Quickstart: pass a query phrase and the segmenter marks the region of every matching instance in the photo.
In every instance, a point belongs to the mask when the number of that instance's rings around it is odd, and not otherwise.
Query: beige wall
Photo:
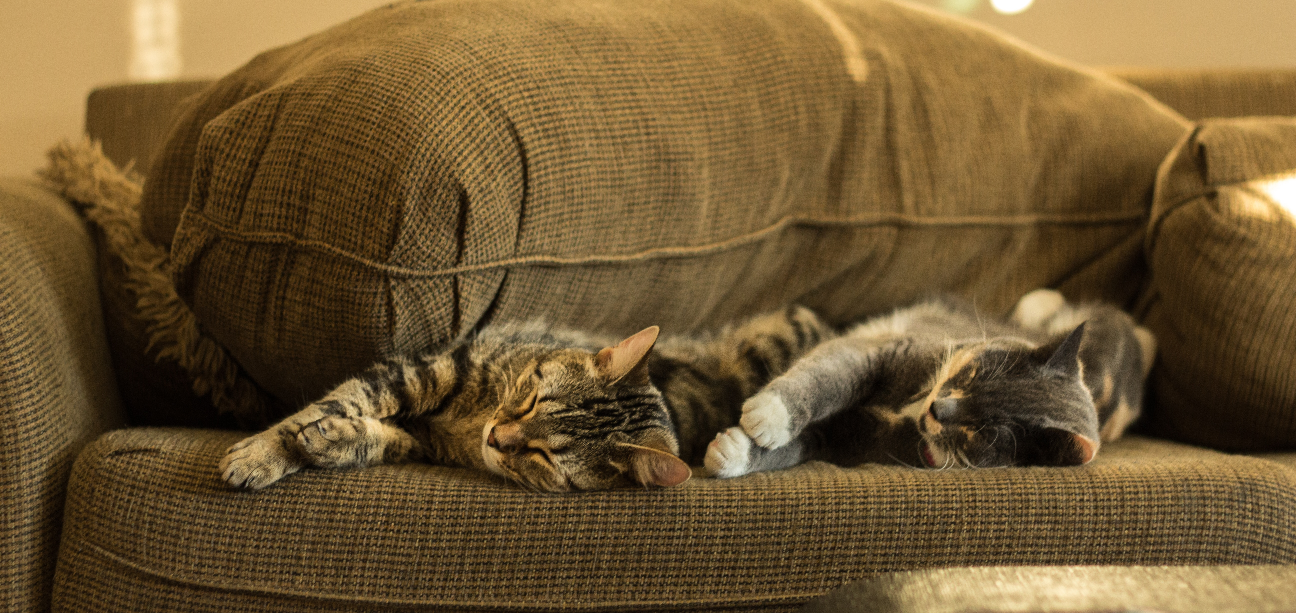
[[[996,16],[984,0],[972,15],[1057,55],[1091,65],[1296,67],[1296,0],[1037,0],[1032,8],[1017,16]],[[84,97],[96,85],[126,80],[131,51],[130,12],[133,0],[4,0],[0,28],[0,175],[27,174],[42,163],[42,152],[58,138],[81,134]],[[242,64],[260,50],[287,43],[387,1],[383,0],[179,0],[182,79],[217,76]],[[940,7],[942,0],[919,0],[923,4]]]
[[[1035,0],[1029,9],[1017,15],[999,15],[990,8],[988,0],[978,0],[971,17],[1008,32],[1033,45],[1066,59],[1094,66],[1237,67],[1296,67],[1296,0]],[[915,0],[919,4],[939,7],[945,3],[941,0]]]
[[[0,143],[0,175],[29,174],[43,163],[43,152],[58,139],[82,134],[85,97],[94,86],[127,80],[132,47],[131,20],[133,0],[0,0]],[[239,66],[263,49],[285,44],[374,7],[389,4],[391,0],[178,0],[180,45],[183,64],[180,78],[202,78],[218,76]]]

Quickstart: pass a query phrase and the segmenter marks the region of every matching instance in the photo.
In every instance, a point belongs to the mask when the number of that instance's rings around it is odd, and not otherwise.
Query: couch
[[[307,470],[263,492],[236,492],[221,482],[214,469],[225,448],[243,436],[224,415],[191,413],[183,424],[167,423],[166,402],[189,387],[174,370],[162,376],[115,352],[141,351],[138,333],[132,336],[101,240],[68,200],[33,178],[15,177],[0,182],[0,419],[5,505],[3,562],[8,610],[360,611],[365,610],[791,610],[851,581],[895,572],[954,567],[1038,566],[1189,567],[1214,568],[1296,564],[1296,455],[1281,442],[1247,450],[1172,415],[1104,447],[1094,462],[1083,467],[924,471],[895,466],[837,467],[819,463],[732,480],[695,477],[678,488],[541,496],[465,469],[420,465],[385,466],[337,473]],[[204,120],[188,135],[183,122],[208,111],[213,117],[254,93],[225,81],[109,86],[90,94],[86,128],[115,162],[148,170],[146,190],[183,189],[158,177],[166,157],[223,154],[193,143],[218,131]],[[1296,71],[1110,69],[1101,78],[1128,97],[1151,94],[1182,129],[1159,155],[1199,151],[1215,117],[1296,116]],[[1149,322],[1175,316],[1173,290],[1148,299],[1147,288],[1184,257],[1161,263],[1147,232],[1176,233],[1176,217],[1156,214],[1155,194],[1181,188],[1190,179],[1169,161],[1134,187],[1137,234],[1108,241],[1112,258],[1087,256],[1121,281],[1111,291]],[[272,389],[285,389],[273,360],[259,358],[243,373]],[[1162,414],[1183,387],[1171,378],[1148,409]],[[265,88],[270,59],[253,61]],[[242,361],[236,335],[225,337],[232,356]],[[329,379],[313,362],[303,379]],[[476,312],[512,308],[501,298]],[[1183,192],[1196,199],[1216,192],[1199,187]],[[227,330],[230,323],[213,316],[211,330]],[[200,290],[199,316],[213,296]],[[1215,295],[1197,288],[1185,300]],[[1193,199],[1173,198],[1175,211]]]

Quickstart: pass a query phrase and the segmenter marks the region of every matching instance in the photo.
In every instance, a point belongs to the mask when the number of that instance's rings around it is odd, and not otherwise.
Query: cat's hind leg
[[[1031,330],[1046,330],[1052,320],[1069,306],[1063,296],[1059,291],[1048,289],[1038,289],[1027,293],[1017,303],[1010,318],[1016,324]],[[1080,322],[1074,322],[1067,330],[1074,328]]]

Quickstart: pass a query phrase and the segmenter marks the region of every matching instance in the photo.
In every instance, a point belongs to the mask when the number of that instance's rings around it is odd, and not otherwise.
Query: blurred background
[[[4,17],[0,25],[0,175],[29,174],[43,163],[43,152],[60,138],[81,135],[86,94],[95,86],[120,82],[219,77],[265,49],[287,43],[389,1],[379,0],[4,0]],[[1092,66],[1225,67],[1296,67],[1296,0],[914,0],[920,4],[979,20],[1057,56]]]

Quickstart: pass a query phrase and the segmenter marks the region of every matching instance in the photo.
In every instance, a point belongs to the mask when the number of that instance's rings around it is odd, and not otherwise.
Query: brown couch
[[[252,493],[229,490],[213,468],[225,448],[244,434],[213,428],[129,427],[122,397],[134,404],[151,393],[123,361],[114,365],[99,299],[102,291],[112,320],[113,287],[101,287],[94,237],[68,202],[29,178],[0,182],[0,406],[3,454],[5,603],[10,610],[198,611],[523,610],[789,610],[852,580],[884,573],[940,567],[1043,565],[1206,566],[1296,563],[1296,453],[1234,455],[1143,433],[1106,446],[1091,465],[1075,469],[1015,468],[968,471],[920,471],[888,465],[847,468],[816,464],[734,480],[695,479],[672,489],[545,496],[526,492],[474,471],[421,465],[393,466],[338,473],[306,471],[275,487]],[[1111,70],[1190,119],[1255,114],[1296,115],[1296,70]],[[87,130],[116,161],[150,169],[181,99],[210,85],[182,83],[107,87],[90,95]]]

